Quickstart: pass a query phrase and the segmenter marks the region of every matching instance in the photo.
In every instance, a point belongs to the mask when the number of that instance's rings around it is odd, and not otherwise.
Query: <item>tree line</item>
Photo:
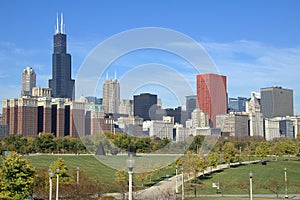
[[[76,138],[66,137],[54,137],[54,135],[50,133],[42,133],[35,137],[24,137],[20,135],[10,135],[4,138],[0,142],[0,148],[1,152],[6,151],[14,151],[21,154],[38,153],[75,153],[73,154],[81,153],[86,153],[87,151],[84,144],[80,140]]]

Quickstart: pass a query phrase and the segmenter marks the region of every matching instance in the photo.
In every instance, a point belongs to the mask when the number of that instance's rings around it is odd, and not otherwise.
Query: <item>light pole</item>
[[[178,193],[178,167],[176,164],[176,187],[175,192],[177,196]]]
[[[181,168],[182,172],[182,200],[184,200],[184,168],[183,167]]]
[[[58,200],[58,196],[59,192],[58,194],[59,188],[59,176],[60,170],[58,167],[56,170],[57,181],[56,186],[56,200]]]
[[[52,200],[52,179],[54,175],[54,174],[52,170],[53,169],[49,169],[49,200]]]
[[[252,171],[249,172],[250,184],[250,200],[252,200],[253,199],[252,194],[252,179],[253,175]]]
[[[287,168],[284,168],[285,180],[285,198],[288,199],[288,193],[287,180]]]
[[[79,184],[79,174],[80,168],[78,167],[76,168],[77,174],[77,184]]]
[[[132,200],[132,180],[133,170],[135,162],[136,161],[132,158],[132,154],[131,153],[129,159],[127,159],[126,163],[128,168],[129,180],[129,190],[128,199],[131,200]]]

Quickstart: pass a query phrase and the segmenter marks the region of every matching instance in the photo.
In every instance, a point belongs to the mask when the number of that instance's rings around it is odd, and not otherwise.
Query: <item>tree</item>
[[[222,150],[224,153],[224,157],[225,161],[229,166],[230,168],[230,163],[232,163],[234,161],[236,153],[236,150],[234,146],[234,143],[230,142],[226,142],[222,148]]]
[[[35,150],[38,152],[46,153],[51,152],[54,150],[54,137],[52,133],[40,133],[40,135],[39,136],[35,138],[34,142]]]
[[[56,173],[56,169],[59,168],[60,170],[59,174],[60,180],[60,181],[65,182],[67,182],[69,179],[68,169],[66,165],[64,160],[60,157],[53,163],[52,163],[50,167],[54,174]]]
[[[211,170],[210,174],[212,172],[212,168],[215,167],[217,167],[219,159],[219,158],[216,152],[210,152],[207,156],[206,158],[208,166],[210,167],[210,172]]]
[[[283,189],[283,185],[282,182],[277,180],[277,179],[272,178],[271,180],[267,180],[265,183],[260,185],[260,187],[267,189],[272,192],[276,194],[277,198],[279,197],[279,192],[282,187]]]
[[[0,199],[13,199],[11,200],[27,199],[31,196],[32,190],[32,186],[35,174],[35,170],[26,159],[22,158],[20,155],[15,152],[10,152],[7,158],[4,159],[0,169]]]
[[[261,160],[268,155],[269,151],[269,144],[266,142],[265,141],[258,143],[258,146],[257,146],[255,151],[257,156],[258,156],[262,159]]]
[[[116,181],[118,184],[119,189],[123,196],[123,199],[125,199],[125,194],[127,190],[128,182],[127,173],[123,170],[119,171],[118,171],[115,173]]]

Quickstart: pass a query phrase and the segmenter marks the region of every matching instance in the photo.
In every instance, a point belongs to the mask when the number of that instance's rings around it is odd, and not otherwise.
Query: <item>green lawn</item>
[[[288,188],[288,193],[293,193],[300,194],[300,161],[274,161],[272,162],[268,162],[267,165],[256,164],[246,165],[238,167],[228,169],[217,172],[211,175],[206,175],[197,180],[198,184],[194,184],[186,183],[187,187],[187,194],[194,194],[194,186],[197,190],[197,194],[216,194],[216,188],[212,188],[212,183],[220,182],[222,192],[225,194],[249,194],[249,175],[250,169],[253,173],[253,194],[273,194],[272,190],[265,189],[261,186],[264,185],[270,184],[270,182],[278,183],[279,190],[279,194],[283,194],[285,186],[284,181],[284,168],[287,168]],[[274,184],[273,188],[274,190],[276,184]]]

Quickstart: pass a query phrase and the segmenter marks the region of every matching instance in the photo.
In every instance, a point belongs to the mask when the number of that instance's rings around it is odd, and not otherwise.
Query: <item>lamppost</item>
[[[52,200],[52,179],[54,175],[54,174],[52,170],[53,169],[49,169],[49,200]]]
[[[133,170],[135,162],[136,161],[132,158],[132,154],[131,153],[129,159],[127,159],[126,163],[128,168],[129,180],[129,190],[128,199],[131,200],[132,200],[132,180]]]
[[[77,184],[79,184],[79,174],[80,168],[78,167],[76,168],[77,174]]]
[[[252,178],[253,174],[251,170],[249,173],[250,183],[250,200],[252,200],[253,199],[252,194]]]
[[[182,172],[182,200],[184,200],[184,168],[183,167],[181,168]]]
[[[178,167],[176,164],[176,187],[175,192],[177,196],[178,193]]]
[[[56,170],[57,181],[56,186],[56,200],[58,200],[58,196],[59,192],[58,194],[59,186],[59,176],[60,170],[58,167]]]
[[[284,168],[285,180],[285,198],[288,199],[288,193],[287,180],[287,168]]]

